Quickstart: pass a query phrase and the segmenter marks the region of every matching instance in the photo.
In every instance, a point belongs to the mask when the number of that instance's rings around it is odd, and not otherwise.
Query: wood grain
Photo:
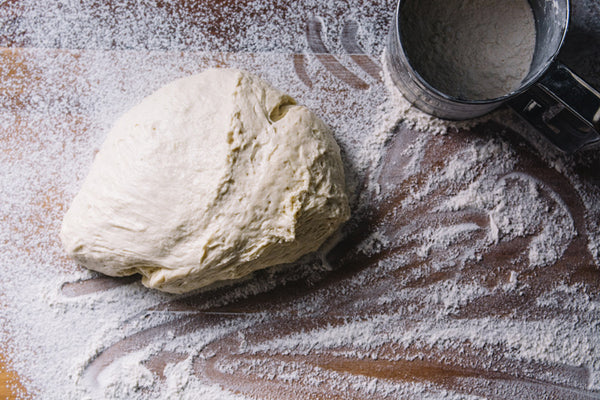
[[[4,363],[0,363],[0,398],[7,399],[14,399],[16,398],[11,387],[9,386],[13,377],[3,370],[7,367]]]
[[[18,376],[11,370],[7,364],[5,357],[0,354],[0,399],[12,400],[19,398],[21,399],[26,398],[26,392],[24,388],[21,384]]]

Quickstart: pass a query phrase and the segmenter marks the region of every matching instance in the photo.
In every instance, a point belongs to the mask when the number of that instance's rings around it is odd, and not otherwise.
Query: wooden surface
[[[10,399],[14,398],[13,390],[8,387],[13,377],[6,371],[5,372],[6,365],[0,365],[0,398]]]
[[[407,281],[397,271],[391,276],[382,276],[374,269],[379,262],[414,249],[415,244],[409,242],[393,247],[382,246],[373,255],[360,252],[361,242],[383,225],[389,231],[406,229],[408,221],[420,221],[421,226],[435,226],[441,221],[426,218],[432,205],[438,204],[447,194],[442,190],[432,193],[413,209],[403,209],[400,205],[408,188],[417,189],[425,184],[421,178],[476,141],[498,134],[516,155],[515,171],[536,178],[554,192],[540,194],[550,200],[556,195],[563,199],[572,215],[578,232],[586,232],[586,211],[571,182],[548,165],[531,146],[526,145],[518,134],[493,121],[469,132],[455,132],[451,135],[431,137],[422,165],[423,175],[402,177],[394,172],[411,161],[403,158],[402,150],[419,138],[419,132],[401,124],[387,147],[383,168],[377,178],[382,187],[390,187],[386,202],[373,196],[370,209],[352,223],[352,230],[327,256],[334,270],[319,277],[317,282],[294,282],[228,306],[180,318],[167,327],[158,325],[107,347],[89,366],[91,375],[97,374],[121,354],[136,350],[145,342],[160,338],[168,328],[177,335],[199,330],[204,326],[238,318],[238,312],[250,315],[267,310],[290,310],[287,317],[280,316],[246,331],[245,342],[259,344],[279,335],[339,324],[348,315],[369,316],[387,312],[367,301],[403,281],[407,286],[425,287],[452,276],[461,282],[475,281],[491,289],[506,282],[512,270],[519,272],[524,291],[514,294],[499,293],[467,305],[454,316],[458,319],[490,316],[501,319],[520,314],[540,322],[549,314],[561,317],[573,312],[568,310],[548,310],[535,303],[535,299],[555,282],[584,286],[592,295],[600,293],[599,273],[582,235],[574,239],[561,259],[541,272],[530,268],[519,257],[526,249],[531,237],[493,246],[482,255],[484,261],[467,264],[458,270],[443,270]],[[317,399],[360,398],[358,394],[347,393],[325,385],[319,389],[263,381],[259,375],[240,376],[235,380],[213,367],[219,361],[300,363],[305,369],[318,368],[349,375],[364,376],[394,383],[424,382],[461,393],[493,397],[502,381],[529,395],[539,392],[542,398],[563,398],[574,387],[544,380],[544,376],[569,376],[583,398],[597,398],[595,394],[584,393],[587,380],[586,369],[557,362],[544,364],[524,363],[515,365],[502,355],[509,349],[498,348],[492,358],[467,344],[457,353],[446,349],[428,349],[400,348],[389,342],[381,346],[379,360],[338,356],[345,349],[294,357],[285,354],[259,353],[251,357],[237,354],[238,338],[230,336],[207,346],[219,356],[211,361],[197,360],[194,365],[197,374],[234,391],[258,398],[313,398]],[[1,149],[18,152],[28,147],[8,146],[10,140],[41,144],[44,140],[26,123],[29,95],[44,86],[28,59],[29,44],[23,32],[7,30],[8,34],[0,39],[2,64],[5,78],[28,79],[6,98],[11,100],[3,105],[23,117],[10,136],[0,137]],[[294,65],[296,73],[309,92],[316,78],[307,72],[304,58],[307,52],[312,52],[339,86],[337,93],[345,96],[353,90],[363,90],[376,83],[380,69],[377,58],[362,54],[346,42],[345,49],[353,49],[352,59],[365,74],[363,78],[345,68],[327,50],[321,36],[324,28],[319,20],[311,19],[297,33],[307,38],[308,47],[295,54],[283,49]],[[88,281],[67,283],[62,288],[64,295],[73,297],[135,282],[136,278],[121,280],[99,277]],[[228,289],[182,298],[139,312],[194,312],[213,297],[222,295]],[[15,399],[14,387],[22,390],[15,375],[0,356],[0,398]],[[88,49],[40,48],[35,50],[50,53],[59,51],[73,55],[73,63],[65,67],[65,82],[87,66],[80,58]],[[581,44],[599,38],[577,26],[567,42],[567,55],[591,51]],[[309,318],[296,315],[294,304],[310,296],[323,296],[324,306]],[[600,161],[596,156],[575,168],[578,175],[588,182],[599,182]],[[222,2],[184,2],[178,13],[192,13],[198,8],[212,9],[220,22],[228,18],[220,12]],[[483,230],[490,228],[487,215],[474,211],[455,216],[445,216],[448,220],[472,222]],[[77,132],[94,124],[89,115],[68,115],[68,136],[77,137]],[[161,376],[167,362],[183,359],[186,354],[162,353],[148,362],[152,371]],[[0,7],[5,21],[19,17],[19,2],[4,2]],[[59,192],[55,195],[41,194],[40,208],[65,206]],[[234,24],[231,31],[216,23],[211,35],[223,37],[243,31],[243,26]],[[408,304],[398,301],[385,305],[390,309],[418,308],[419,302]],[[244,49],[211,48],[228,52],[218,60],[227,66],[230,56]],[[369,275],[363,287],[353,287],[353,278],[361,273]],[[421,267],[423,260],[412,260],[403,270],[406,274]],[[352,287],[353,293],[347,298],[340,296],[340,287]],[[585,70],[590,57],[573,60]],[[216,61],[208,54],[198,57],[199,63]],[[474,244],[478,237],[472,237],[459,244],[464,247]],[[243,2],[236,2],[233,12],[243,13]],[[477,390],[464,383],[468,379],[476,381]],[[114,46],[100,50],[118,51],[120,45],[117,41]],[[450,189],[455,192],[467,187],[458,184]],[[365,302],[358,314],[353,304]],[[434,252],[431,257],[443,259],[444,255]],[[384,15],[382,25],[387,25],[389,17]]]
[[[17,398],[17,394],[19,394],[19,398],[24,398],[24,389],[20,383],[17,375],[12,371],[8,369],[5,358],[0,355],[0,399],[13,399]]]
[[[10,383],[12,378],[8,373],[3,370],[0,370],[0,398],[9,399],[13,399],[14,395],[13,390],[9,388]],[[1,367],[5,368],[5,366]]]

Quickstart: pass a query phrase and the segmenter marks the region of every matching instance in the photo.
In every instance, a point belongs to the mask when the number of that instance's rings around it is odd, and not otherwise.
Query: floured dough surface
[[[327,126],[309,110],[255,76],[239,70],[212,69],[197,75],[177,80],[156,91],[122,116],[113,127],[95,158],[89,173],[63,220],[61,239],[69,255],[86,267],[113,276],[122,276],[140,273],[146,286],[173,293],[182,293],[222,280],[238,278],[258,269],[294,261],[302,255],[317,249],[349,216],[340,151]]]

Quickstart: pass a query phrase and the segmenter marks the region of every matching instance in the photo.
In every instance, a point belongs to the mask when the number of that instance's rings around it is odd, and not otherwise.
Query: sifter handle
[[[524,93],[509,102],[511,107],[538,130],[552,143],[562,151],[570,153],[600,142],[600,93],[567,67],[559,62],[554,62],[544,76]]]

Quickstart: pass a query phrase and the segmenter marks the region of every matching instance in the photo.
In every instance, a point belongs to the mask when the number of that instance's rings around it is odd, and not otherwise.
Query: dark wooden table
[[[281,26],[282,36],[274,40],[226,40],[243,36],[260,19],[255,4],[248,1],[202,1],[158,2],[156,11],[149,6],[127,4],[136,13],[160,12],[189,25],[190,36],[158,29],[153,38],[123,34],[123,27],[136,22],[119,13],[112,19],[90,19],[90,23],[105,24],[102,37],[84,26],[62,34],[34,40],[19,25],[20,18],[30,11],[17,1],[1,2],[0,7],[0,79],[11,82],[11,93],[2,92],[4,107],[19,115],[20,125],[0,130],[0,151],[13,151],[10,144],[16,137],[34,144],[42,139],[27,124],[29,102],[35,90],[44,90],[36,71],[27,65],[27,51],[71,53],[76,65],[80,55],[91,51],[118,52],[122,51],[203,53],[197,57],[207,64],[229,65],[231,57],[255,57],[262,52],[280,53],[292,63],[298,79],[305,83],[307,96],[318,78],[306,70],[305,57],[316,57],[340,90],[322,94],[330,99],[375,85],[381,85],[379,61],[394,5],[392,1],[365,2],[357,1],[329,7],[326,12],[308,2],[274,2],[262,12],[273,21],[292,21],[289,26]],[[519,255],[525,251],[535,232],[506,243],[501,241],[482,254],[483,260],[426,275],[405,284],[424,287],[453,276],[459,283],[474,281],[490,289],[509,279],[510,271],[517,271],[523,291],[487,296],[458,310],[455,318],[474,318],[490,316],[500,319],[523,318],[539,321],[564,314],[568,311],[546,309],[535,304],[536,297],[558,283],[579,284],[596,302],[600,297],[600,270],[586,244],[590,218],[600,218],[597,208],[586,209],[572,182],[550,166],[543,152],[552,151],[545,147],[528,144],[522,137],[496,120],[476,127],[471,131],[456,131],[449,135],[431,136],[421,166],[424,175],[430,173],[474,141],[497,135],[516,153],[515,171],[530,176],[543,183],[567,205],[578,233],[560,259],[543,269],[530,268]],[[400,205],[409,188],[415,189],[424,184],[418,176],[402,177],[397,172],[406,161],[401,151],[421,134],[401,123],[388,144],[378,177],[380,185],[387,190],[385,198],[373,196],[369,207],[349,224],[344,238],[327,256],[334,270],[320,275],[313,282],[293,282],[247,300],[216,310],[224,315],[232,311],[251,314],[268,310],[281,310],[310,295],[327,293],[329,305],[306,319],[291,312],[287,318],[277,317],[265,327],[248,332],[245,340],[257,343],[276,336],[340,323],[340,316],[357,313],[352,303],[364,301],[364,318],[388,311],[368,302],[370,298],[405,281],[400,274],[380,276],[374,267],[379,262],[413,250],[416,244],[409,242],[393,247],[382,243],[374,253],[366,254],[359,249],[364,238],[383,226],[389,231],[405,229],[409,221],[422,220],[422,227],[439,222],[427,218],[431,208],[450,192],[455,193],[465,186],[445,187],[425,198],[420,206],[405,211]],[[512,363],[502,356],[504,348],[485,355],[467,344],[457,350],[399,348],[391,342],[379,345],[379,358],[342,357],[335,353],[352,349],[340,348],[335,351],[294,357],[275,351],[254,356],[256,360],[300,362],[308,368],[317,367],[347,375],[373,378],[400,385],[412,382],[422,382],[461,393],[495,397],[495,382],[509,382],[526,395],[538,392],[549,398],[600,398],[600,392],[586,392],[584,377],[572,386],[553,381],[552,377],[578,373],[579,365]],[[560,58],[596,87],[600,87],[600,13],[595,0],[574,0],[574,21]],[[258,398],[360,398],[360,394],[347,393],[325,386],[315,389],[262,381],[259,375],[238,376],[235,381],[198,361],[194,368],[222,386]],[[597,151],[575,156],[551,155],[562,160],[579,179],[591,187],[600,186],[600,158]],[[10,366],[0,356],[0,398],[16,398],[12,388],[23,390]],[[208,296],[219,296],[226,288],[204,295],[184,297],[170,303],[158,305],[156,309],[178,311],[199,308]],[[132,282],[99,277],[88,282],[76,282],[64,289],[73,295]],[[135,337],[116,344],[100,355],[94,367],[100,369],[120,354],[136,348]],[[232,350],[237,344],[233,338],[226,338],[211,345],[224,361],[229,358],[245,361]],[[340,33],[342,40],[325,39],[326,23],[336,16],[350,21]],[[474,211],[460,216],[447,217],[452,221],[469,221],[484,230],[490,229],[486,215]],[[92,124],[90,115],[67,115],[70,136]],[[344,35],[353,35],[360,26],[373,31],[378,40],[372,43],[344,41]],[[340,289],[359,273],[366,274],[365,285],[342,299]],[[164,353],[150,364],[159,375],[167,360],[179,360],[186,355]],[[349,57],[367,78],[363,78],[336,62],[336,55]],[[43,207],[63,207],[68,198],[39,194],[49,200],[40,202]],[[404,273],[421,268],[423,260],[414,260],[402,268]],[[65,71],[65,81],[87,65],[83,62]],[[196,329],[197,320],[181,319],[181,329]],[[474,378],[483,389],[465,387],[461,379]],[[227,317],[203,316],[203,323]],[[306,13],[304,19],[289,15],[290,11]],[[92,2],[89,7],[106,7],[107,2]],[[385,307],[404,307],[408,304],[394,303]],[[468,247],[472,237],[460,244]],[[54,12],[40,18],[53,18]],[[578,394],[567,394],[574,388]],[[324,12],[328,18],[318,19]]]

